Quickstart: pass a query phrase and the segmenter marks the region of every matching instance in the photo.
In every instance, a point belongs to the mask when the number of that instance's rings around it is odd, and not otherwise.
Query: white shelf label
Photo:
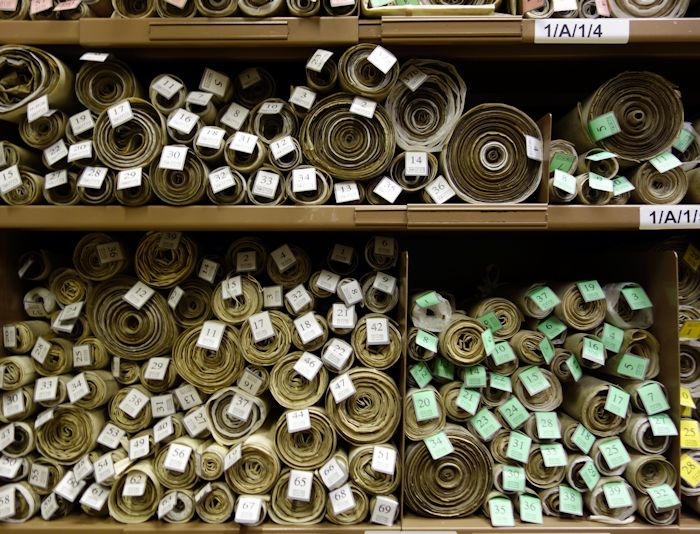
[[[290,472],[288,486],[287,498],[291,500],[296,500],[306,502],[310,502],[313,477],[313,472],[297,470],[292,469]]]
[[[198,272],[198,277],[210,283],[213,283],[220,266],[217,262],[204,258],[200,264],[200,268]]]
[[[111,449],[115,449],[120,446],[121,440],[126,434],[124,430],[111,423],[107,423],[98,437],[97,442],[106,447]]]
[[[49,167],[53,165],[68,155],[68,149],[63,139],[61,139],[55,143],[44,150],[43,154]]]
[[[626,44],[629,40],[629,19],[573,19],[569,20],[555,19],[536,19],[535,24],[535,31],[534,40],[535,44]]]
[[[335,293],[340,279],[339,275],[326,270],[321,270],[321,271],[316,282],[316,287],[331,293]]]
[[[89,110],[85,110],[81,112],[71,116],[69,119],[70,126],[72,131],[74,135],[79,135],[94,128],[94,120],[90,111]]]
[[[177,94],[184,86],[178,81],[167,75],[161,75],[158,79],[151,87],[154,91],[168,100]]]
[[[640,213],[639,230],[646,230],[673,229],[693,229],[700,228],[700,205],[668,205],[646,206],[644,205],[639,207]]]
[[[19,188],[22,184],[21,175],[17,165],[14,165],[0,172],[0,191],[3,195],[13,190]]]
[[[304,352],[294,366],[294,370],[306,379],[310,381],[314,380],[323,365],[322,361],[319,358],[308,352]]]
[[[183,171],[186,161],[188,148],[184,146],[168,145],[163,148],[159,162],[159,168],[163,169]]]
[[[123,300],[130,304],[135,308],[139,310],[145,305],[155,292],[154,290],[143,283],[139,281],[123,296]]]
[[[290,433],[294,433],[311,429],[310,413],[308,409],[304,409],[302,410],[287,412],[286,417],[288,432]]]
[[[377,496],[375,500],[375,505],[371,515],[371,522],[387,526],[392,526],[397,516],[398,506],[398,502],[394,499],[388,496]]]
[[[330,382],[329,387],[336,403],[336,405],[352,396],[357,392],[349,375],[346,373],[339,376]]]
[[[243,421],[248,421],[253,405],[253,400],[247,396],[236,393],[233,397],[227,411],[227,414],[236,419]]]
[[[168,446],[169,447],[164,464],[164,468],[180,473],[184,473],[186,469],[188,461],[192,453],[192,449],[189,446],[173,443]]]
[[[174,398],[172,394],[166,394],[164,395],[154,396],[150,398],[151,407],[152,413],[154,418],[160,418],[175,414],[176,412]]]
[[[297,262],[296,258],[288,245],[285,244],[271,252],[271,256],[277,267],[280,272],[283,273],[291,267]]]
[[[77,161],[83,159],[89,159],[93,157],[93,145],[91,140],[84,141],[74,144],[69,147],[67,161],[72,162]]]
[[[348,474],[343,465],[334,458],[331,458],[328,462],[321,467],[319,471],[323,482],[330,491],[337,488],[344,483],[348,478]]]
[[[205,68],[199,87],[201,90],[209,92],[219,97],[224,97],[230,84],[230,78],[222,73],[209,68]]]
[[[343,303],[334,303],[332,309],[332,316],[331,323],[333,328],[340,329],[351,329],[355,327],[356,321],[355,307],[353,306],[346,307]]]
[[[39,336],[31,352],[32,358],[37,361],[40,365],[43,364],[48,354],[52,344],[40,336]]]
[[[317,95],[315,92],[306,87],[299,87],[294,88],[290,97],[289,101],[294,104],[298,105],[303,108],[309,110],[313,105],[316,99]]]

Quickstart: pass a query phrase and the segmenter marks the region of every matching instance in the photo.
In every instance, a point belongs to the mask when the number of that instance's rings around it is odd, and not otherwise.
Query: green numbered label
[[[576,357],[572,355],[565,362],[570,371],[573,378],[575,382],[578,382],[582,376],[583,372],[581,367]]]
[[[495,373],[490,373],[490,387],[496,389],[507,392],[512,392],[512,383],[510,377],[502,375]]]
[[[590,337],[585,337],[583,340],[583,346],[581,355],[583,359],[585,359],[601,365],[605,365],[605,349],[603,343]]]
[[[434,376],[450,380],[454,379],[454,364],[441,357],[437,357],[435,361],[433,368]]]
[[[435,396],[435,392],[432,390],[422,390],[414,393],[413,392],[412,399],[415,411],[416,420],[419,422],[435,419],[440,417],[440,411]]]
[[[497,527],[512,527],[515,525],[512,502],[508,499],[500,497],[489,499],[489,513],[492,526]]]
[[[456,405],[463,410],[474,416],[478,408],[480,400],[480,393],[477,391],[468,389],[463,386],[460,389],[460,391],[456,401]]]
[[[416,337],[416,344],[421,347],[422,347],[431,352],[438,352],[438,337],[432,334],[422,330],[418,330]]]
[[[555,356],[555,351],[553,346],[550,340],[546,337],[540,341],[539,346],[541,352],[544,359],[547,364],[551,363]]]
[[[567,173],[572,170],[572,167],[576,158],[572,155],[560,152],[556,152],[553,156],[550,161],[550,172],[557,170],[559,170]]]
[[[613,386],[609,388],[604,409],[622,418],[626,416],[629,404],[630,396],[626,391]]]
[[[607,151],[601,151],[595,152],[591,151],[586,157],[587,160],[594,161],[601,161],[607,159],[612,159],[618,157],[617,155],[611,152]]]
[[[496,344],[494,349],[491,355],[495,364],[499,366],[512,361],[516,360],[516,356],[510,345],[507,341],[503,341]]]
[[[545,312],[550,310],[557,306],[560,302],[560,300],[556,294],[548,287],[544,286],[529,292],[527,296],[534,302],[541,311]]]
[[[539,368],[535,366],[530,366],[519,374],[519,378],[525,387],[529,395],[533,396],[546,390],[551,387],[551,385]]]
[[[567,329],[565,325],[558,319],[553,315],[538,323],[537,329],[545,335],[548,339],[553,340]]]
[[[649,361],[645,358],[630,354],[624,354],[617,366],[617,372],[621,375],[635,379],[643,380],[646,375],[647,368]]]
[[[650,415],[654,415],[669,410],[670,408],[668,401],[662,389],[658,383],[654,382],[647,384],[638,389],[638,394],[647,414]]]
[[[647,489],[647,492],[653,503],[655,508],[659,511],[665,511],[679,507],[680,507],[681,503],[676,493],[670,485],[666,484],[662,484],[662,485]]]
[[[630,287],[622,289],[622,292],[629,305],[632,310],[637,310],[651,308],[653,305],[644,289],[638,286]]]
[[[493,334],[490,329],[486,329],[481,335],[481,337],[484,347],[485,351],[487,355],[491,355],[494,351],[496,347],[495,341],[493,337]]]
[[[525,490],[525,468],[507,465],[504,465],[502,470],[503,482],[503,490],[510,491],[521,492]]]
[[[660,173],[664,173],[683,164],[675,155],[670,152],[664,152],[650,159],[649,162]]]
[[[604,344],[605,348],[613,352],[618,353],[622,345],[624,338],[624,330],[618,328],[605,322],[601,340]]]
[[[519,510],[520,519],[524,522],[539,524],[543,523],[542,505],[540,499],[534,496],[526,494],[521,494],[519,499],[520,503],[520,512]]]
[[[579,471],[581,477],[589,490],[590,492],[594,488],[601,477],[595,466],[593,461],[587,461],[584,466]]]
[[[630,456],[619,438],[611,438],[600,442],[599,447],[608,467],[611,469],[615,469],[630,462]]]
[[[559,496],[560,512],[572,515],[583,516],[582,497],[580,492],[571,487],[563,485],[559,487]]]
[[[589,132],[592,140],[596,142],[615,135],[621,131],[619,124],[616,118],[615,113],[611,111],[595,118],[590,121],[588,125]]]
[[[424,442],[430,453],[432,458],[436,460],[450,454],[454,451],[448,436],[444,432],[440,432],[432,436],[425,438]]]
[[[503,326],[497,316],[494,312],[491,312],[486,315],[479,318],[478,319],[481,323],[485,325],[492,333],[496,333],[501,330]]]
[[[510,458],[525,464],[528,462],[529,454],[532,442],[531,438],[524,434],[514,431],[510,433],[506,453],[506,457]]]
[[[635,189],[635,187],[626,177],[618,176],[613,179],[613,196],[618,196],[631,191]]]
[[[477,388],[486,387],[487,383],[486,367],[479,365],[465,368],[464,379],[465,385],[470,388]]]
[[[536,412],[535,414],[537,431],[539,439],[545,440],[552,439],[561,439],[561,432],[557,414],[554,412]]]
[[[584,425],[579,423],[575,431],[572,436],[572,441],[584,454],[588,454],[596,440],[596,437],[590,432],[586,429]]]
[[[515,429],[519,427],[528,419],[529,415],[527,411],[517,398],[518,397],[512,397],[505,403],[497,408],[498,410],[512,429]]]
[[[666,413],[660,413],[655,415],[650,415],[648,418],[653,436],[678,436],[678,431],[672,419]]]
[[[568,462],[568,458],[563,446],[559,443],[555,443],[551,444],[540,444],[540,450],[546,467],[557,467],[566,466]]]
[[[603,490],[608,506],[612,509],[623,508],[632,506],[632,500],[628,490],[625,484],[621,482],[612,482],[604,485]]]
[[[482,438],[483,439],[487,440],[497,432],[501,427],[501,425],[494,415],[487,409],[483,407],[471,420],[472,424]]]
[[[423,294],[416,299],[416,303],[419,307],[423,308],[427,308],[439,304],[442,300],[438,293],[434,291],[430,291]]]
[[[432,379],[432,375],[429,369],[425,363],[423,362],[418,364],[411,367],[410,372],[412,376],[420,388],[424,388]]]
[[[590,280],[586,281],[578,282],[577,286],[585,302],[587,303],[605,299],[605,294],[603,290],[598,281],[594,280]]]
[[[684,128],[682,128],[675,140],[672,146],[682,153],[686,151],[693,141],[694,137],[692,133]]]

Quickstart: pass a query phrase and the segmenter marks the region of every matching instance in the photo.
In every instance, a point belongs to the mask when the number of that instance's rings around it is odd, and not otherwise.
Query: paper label
[[[399,80],[406,85],[413,93],[428,79],[428,75],[426,74],[413,64],[407,68],[402,69]]]
[[[523,492],[525,489],[525,472],[523,468],[504,464],[502,473],[503,479],[503,489],[507,491]]]
[[[584,466],[580,469],[579,474],[583,480],[587,487],[589,491],[592,491],[595,486],[601,478],[599,473],[597,470],[593,461],[587,461]]]
[[[69,502],[74,502],[87,483],[84,481],[80,481],[76,479],[72,470],[67,472],[54,489],[54,492]]]
[[[625,391],[616,387],[610,386],[608,392],[604,409],[622,418],[626,417],[630,398],[629,394]]]
[[[197,106],[206,107],[212,99],[213,94],[209,92],[197,91],[191,91],[186,98],[186,103]]]
[[[377,102],[364,98],[356,96],[354,98],[350,108],[350,112],[371,119],[373,116],[377,106]]]
[[[439,432],[436,434],[428,437],[423,440],[433,460],[437,460],[454,452],[454,449],[446,433],[444,432]]]
[[[617,176],[613,181],[613,196],[618,196],[622,194],[626,193],[635,189],[634,185],[626,178],[621,176]]]
[[[179,82],[171,77],[166,75],[161,75],[150,87],[157,93],[169,100],[179,92],[184,86]]]
[[[574,355],[570,356],[565,362],[575,382],[579,381],[583,374],[582,369],[578,361]]]
[[[533,366],[526,369],[520,373],[519,378],[525,387],[529,395],[534,396],[552,386],[538,367]]]
[[[405,175],[408,176],[419,177],[428,176],[429,172],[428,157],[426,152],[412,152],[410,151],[405,153],[404,159],[405,165]]]
[[[647,488],[647,493],[650,497],[654,506],[658,511],[667,510],[680,507],[681,502],[673,488],[667,484],[662,484],[662,485],[650,488]]]
[[[268,311],[265,311],[251,316],[248,320],[252,335],[255,343],[258,343],[276,336]]]
[[[526,153],[528,158],[539,162],[543,162],[543,144],[542,140],[535,137],[529,135],[525,135],[526,147]]]
[[[360,200],[359,188],[355,182],[344,182],[340,183],[334,184],[334,194],[336,203],[339,204],[350,202],[355,202]]]
[[[243,421],[247,421],[250,415],[253,405],[252,399],[242,394],[236,393],[233,397],[227,411],[227,414],[236,419]]]
[[[678,229],[689,229],[700,228],[700,205],[681,205],[671,206],[665,205],[663,206],[640,206],[640,216],[639,229],[644,230],[667,229],[671,228]]]
[[[618,328],[605,322],[601,339],[606,349],[610,350],[616,353],[620,350],[624,337],[624,330]]]
[[[293,433],[309,430],[311,429],[311,423],[309,411],[308,409],[287,412],[286,417],[288,432]]]
[[[175,310],[177,307],[181,299],[184,295],[184,291],[177,285],[171,292],[168,297],[168,304],[171,309]]]
[[[314,53],[309,59],[306,64],[306,68],[315,72],[321,72],[325,64],[330,58],[333,54],[333,52],[326,50],[321,49],[317,49]]]
[[[633,505],[631,497],[625,483],[621,482],[612,482],[603,485],[603,490],[608,506],[613,509],[629,507]]]
[[[395,520],[397,516],[399,504],[395,499],[389,496],[377,496],[375,499],[375,505],[372,511],[370,520],[371,522],[387,526],[393,526]]]
[[[366,319],[366,328],[367,346],[369,347],[373,346],[386,345],[390,344],[390,337],[389,332],[388,319],[384,318],[373,318],[371,317]]]
[[[498,410],[512,429],[515,429],[521,426],[528,419],[529,414],[517,397],[512,397],[505,403],[498,407]]]
[[[506,363],[517,360],[517,358],[509,343],[507,341],[503,341],[496,344],[491,354],[492,359],[497,366],[500,366]]]
[[[560,443],[555,443],[551,444],[540,444],[540,451],[543,458],[544,464],[547,467],[559,467],[566,466],[568,460],[567,455],[563,447]]]
[[[418,364],[411,367],[410,371],[411,375],[414,379],[420,388],[424,388],[432,379],[432,376],[429,369],[425,363],[422,362]]]
[[[196,139],[195,145],[217,150],[222,146],[224,138],[226,134],[226,130],[217,127],[205,126],[200,131]]]
[[[221,123],[237,131],[241,129],[249,113],[248,109],[235,103],[231,103],[225,113],[220,120]]]
[[[512,383],[510,377],[502,375],[495,373],[489,373],[489,384],[491,388],[501,390],[501,391],[512,392]]]
[[[580,492],[568,486],[561,485],[559,488],[559,504],[560,506],[559,511],[562,513],[566,513],[572,515],[583,516],[583,511],[582,496]]]
[[[196,346],[205,349],[205,350],[218,351],[226,328],[226,323],[215,321],[206,321],[202,327],[197,341]]]
[[[316,99],[317,95],[316,93],[308,88],[299,86],[294,88],[291,94],[289,101],[294,104],[298,105],[303,108],[309,110],[313,105]]]
[[[49,113],[49,109],[48,96],[44,95],[28,103],[27,108],[27,122],[31,123],[44,116]]]
[[[21,186],[22,182],[21,176],[17,164],[0,172],[0,193],[5,194]]]
[[[309,381],[313,381],[323,365],[322,361],[311,353],[304,352],[294,366],[294,370]]]
[[[573,165],[576,158],[574,155],[568,154],[561,152],[556,152],[551,156],[549,168],[550,172],[558,170],[564,172],[567,176],[571,176],[568,172],[572,170]],[[569,192],[573,194],[572,190],[567,192]]]
[[[374,471],[393,476],[395,473],[396,459],[397,455],[396,450],[392,448],[375,445],[373,448],[373,454],[371,467]]]
[[[50,473],[49,467],[33,463],[30,472],[29,483],[34,486],[43,489],[48,489]]]
[[[123,300],[130,304],[139,311],[148,301],[156,291],[145,284],[139,281],[123,296]]]
[[[629,40],[629,19],[573,19],[569,20],[553,19],[536,19],[535,24],[535,33],[534,40],[535,44],[550,44],[554,43],[563,44],[626,44]]]
[[[319,471],[322,480],[329,490],[335,489],[344,483],[348,478],[348,474],[345,470],[342,464],[339,463],[335,458],[331,458],[328,462],[321,467]]]
[[[113,128],[115,128],[128,122],[134,118],[130,103],[126,100],[125,100],[111,107],[107,110],[109,120]]]
[[[257,497],[247,497],[241,496],[238,498],[235,516],[235,522],[243,524],[254,524],[258,522],[260,518],[261,508],[261,500]]]
[[[158,444],[159,442],[173,434],[174,431],[171,417],[167,417],[153,426],[154,442]]]
[[[164,468],[180,473],[184,473],[187,467],[188,462],[192,452],[192,449],[188,446],[175,443],[170,443],[168,451],[164,463]]]
[[[159,162],[159,168],[164,169],[182,171],[185,166],[188,148],[186,146],[168,145],[163,148]]]
[[[316,169],[312,167],[307,167],[303,168],[297,168],[292,171],[292,191],[296,193],[313,191],[317,191],[317,182]]]
[[[142,436],[140,437],[132,438],[129,442],[129,460],[135,460],[148,456],[150,451],[149,440],[147,436]]]
[[[149,397],[144,394],[138,389],[132,388],[120,403],[118,407],[130,417],[136,419],[146,405],[150,403]]]
[[[664,173],[677,167],[681,166],[683,163],[674,155],[670,152],[665,152],[649,160],[649,161],[659,173]]]
[[[397,62],[397,58],[392,53],[380,46],[376,46],[372,52],[368,55],[367,60],[380,70],[382,73],[387,74]]]
[[[494,415],[486,408],[482,408],[470,421],[479,434],[484,440],[488,440],[492,436],[501,428],[501,425]]]
[[[352,279],[345,279],[339,284],[340,296],[346,305],[349,306],[363,302],[363,296],[362,289],[357,281]]]
[[[693,488],[697,487],[700,482],[700,464],[694,461],[691,457],[686,454],[682,454],[680,461],[680,472],[681,478]]]
[[[671,418],[665,413],[653,415],[648,417],[653,436],[675,436],[679,434]]]
[[[529,292],[527,296],[534,302],[541,311],[545,312],[551,310],[561,302],[557,296],[549,287],[543,286]]]
[[[97,442],[102,445],[110,449],[115,449],[120,446],[121,439],[126,435],[125,431],[111,423],[107,423],[98,437]]]
[[[440,411],[435,396],[435,392],[431,389],[418,391],[412,394],[412,400],[415,412],[415,417],[418,422],[422,422],[428,420],[440,418]]]
[[[48,354],[52,344],[40,336],[39,336],[31,352],[31,357],[35,360],[41,365],[43,364]]]
[[[351,485],[347,484],[337,489],[329,492],[329,499],[332,506],[333,512],[336,516],[355,508],[356,504],[352,492]]]
[[[550,439],[561,439],[561,433],[558,418],[556,412],[536,412],[535,414],[537,431],[539,439],[547,440]]]
[[[520,508],[519,513],[521,521],[536,524],[542,524],[543,522],[541,501],[535,496],[525,494],[521,494],[519,499],[520,503]]]
[[[479,388],[487,386],[487,382],[486,367],[478,365],[477,366],[467,367],[465,370],[464,381],[466,386],[470,388]]]
[[[648,415],[652,415],[669,410],[670,407],[665,395],[659,384],[653,382],[638,388],[637,393]]]
[[[331,326],[336,329],[354,329],[356,322],[355,307],[353,306],[346,307],[343,303],[334,303],[332,309],[332,313]]]
[[[285,244],[271,252],[271,256],[277,267],[280,272],[283,273],[298,262],[289,246]]]
[[[506,452],[506,456],[524,464],[528,462],[530,448],[531,448],[532,441],[530,437],[524,434],[517,432],[511,432],[509,436],[508,445]]]
[[[424,188],[435,204],[442,204],[453,198],[456,194],[454,190],[443,176],[439,176]]]
[[[206,91],[222,98],[225,97],[227,91],[230,84],[230,80],[229,77],[222,73],[209,68],[205,68],[199,85],[199,89]]]
[[[263,288],[263,297],[266,308],[281,308],[283,304],[282,286],[271,286]]]
[[[374,188],[373,192],[391,204],[393,204],[403,190],[400,185],[390,178],[385,176],[379,182]]]
[[[63,139],[61,139],[55,143],[47,148],[43,151],[43,155],[46,160],[47,166],[52,166],[62,159],[68,156],[68,149]]]
[[[146,487],[147,478],[145,474],[138,473],[135,473],[127,475],[125,483],[122,489],[122,496],[135,497],[140,497],[144,495]]]
[[[630,462],[630,457],[619,438],[611,438],[600,442],[599,447],[604,458],[607,464],[610,469],[615,469]]]
[[[589,134],[594,141],[599,141],[615,135],[621,131],[620,127],[614,112],[612,111],[594,118],[590,121],[588,125]],[[614,21],[605,21],[609,23]]]
[[[304,502],[309,502],[311,497],[312,484],[313,478],[313,473],[309,471],[292,470],[290,472],[288,484],[287,498],[291,500],[298,500]]]
[[[166,394],[164,395],[154,396],[150,398],[151,407],[152,413],[154,418],[160,418],[176,414],[174,398],[172,394]]]

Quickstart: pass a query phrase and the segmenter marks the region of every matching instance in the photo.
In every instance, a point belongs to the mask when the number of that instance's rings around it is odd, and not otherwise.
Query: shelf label
[[[535,27],[534,44],[543,44],[626,44],[629,40],[629,19],[580,19],[562,20],[540,19],[535,21]]]
[[[640,206],[639,230],[643,230],[682,229],[691,229],[700,228],[700,205],[688,205],[658,206]]]

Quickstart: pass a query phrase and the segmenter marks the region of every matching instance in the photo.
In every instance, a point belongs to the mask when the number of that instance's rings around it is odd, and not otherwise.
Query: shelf
[[[681,516],[680,523],[680,528],[683,533],[692,534],[700,534],[700,519],[697,514],[691,511],[684,511]]]
[[[1,206],[0,211],[0,228],[44,230],[144,230],[152,229],[167,230],[229,230],[233,229],[245,231],[312,230],[336,231],[360,228],[368,230],[381,229],[406,229],[406,211],[404,206],[316,206],[312,207],[294,206],[202,206],[175,207],[167,206],[148,206],[136,208],[128,208],[120,206],[38,206],[16,207]]]
[[[267,50],[267,56],[274,47],[350,46],[359,42],[374,42],[396,47],[419,45],[429,47],[459,44],[468,46],[442,50],[444,57],[474,57],[474,50],[467,45],[491,45],[479,50],[479,57],[517,58],[528,57],[556,57],[570,55],[573,50],[578,57],[597,56],[604,52],[622,56],[649,54],[658,56],[691,57],[700,55],[700,49],[684,45],[700,42],[700,18],[668,19],[631,19],[629,45],[534,45],[535,20],[501,14],[490,16],[457,17],[395,16],[378,19],[361,19],[357,17],[312,17],[308,18],[278,17],[266,19],[240,18],[194,18],[176,19],[166,18],[132,19],[88,18],[75,21],[2,21],[1,43],[43,45],[77,45],[95,48],[212,48],[236,47]]]
[[[387,532],[398,532],[400,527],[386,527],[379,525],[365,523],[357,525],[341,526],[328,523],[313,525],[280,525],[269,522],[257,527],[242,527],[231,520],[223,524],[207,524],[197,520],[182,524],[172,524],[161,521],[151,521],[144,523],[129,525],[121,524],[111,519],[75,515],[65,518],[46,522],[39,518],[35,518],[25,523],[19,524],[3,524],[2,528],[3,532],[27,534],[45,534],[49,532],[53,534],[87,534],[96,532],[100,534],[134,534],[159,532],[190,533],[196,530],[210,534],[228,534],[241,532],[250,533],[274,533],[295,532],[299,534],[322,532],[326,534],[364,534],[368,532],[382,531]]]
[[[483,516],[478,515],[457,519],[438,519],[417,517],[413,515],[405,515],[402,524],[402,532],[431,532],[449,534],[491,534],[495,531],[505,534],[517,533],[536,534],[562,534],[566,533],[581,534],[610,534],[619,531],[629,534],[641,533],[648,534],[655,532],[678,532],[678,526],[658,527],[639,521],[624,525],[611,525],[583,519],[563,519],[545,516],[543,525],[522,523],[517,520],[515,527],[500,527],[495,529],[491,525],[490,520]]]
[[[548,210],[548,229],[553,230],[639,230],[639,206],[628,205],[618,206],[549,205]]]
[[[407,207],[408,213],[407,221],[409,230],[452,229],[459,230],[463,229],[500,230],[542,230],[547,229],[547,204],[491,205],[470,205],[450,204],[440,205],[412,204]]]

